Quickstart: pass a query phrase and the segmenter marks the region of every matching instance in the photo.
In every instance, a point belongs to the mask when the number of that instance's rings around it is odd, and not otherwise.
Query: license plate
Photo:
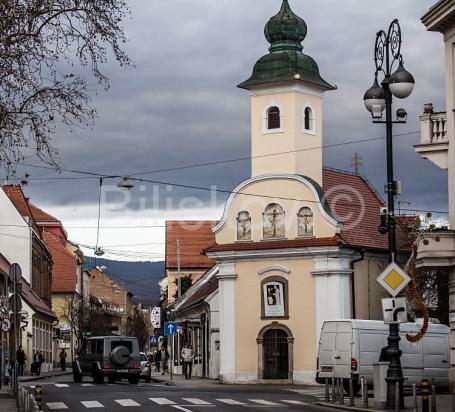
[[[333,368],[332,366],[321,366],[321,372],[330,372],[334,369]]]
[[[120,373],[128,373],[128,369],[118,369],[117,372]]]

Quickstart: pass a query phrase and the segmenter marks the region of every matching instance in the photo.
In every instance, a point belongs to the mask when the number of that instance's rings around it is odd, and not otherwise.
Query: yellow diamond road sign
[[[391,263],[377,278],[377,282],[383,286],[393,297],[397,296],[407,285],[411,280],[409,276],[395,263]]]

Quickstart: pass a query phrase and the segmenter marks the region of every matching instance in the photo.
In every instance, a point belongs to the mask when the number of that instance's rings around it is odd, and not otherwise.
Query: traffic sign
[[[176,335],[177,333],[177,324],[174,322],[165,322],[164,325],[164,335],[167,336]]]
[[[153,307],[155,308],[151,309],[151,323],[154,329],[155,328],[160,328],[161,326],[161,311],[160,307]]]
[[[158,337],[156,336],[151,336],[149,337],[150,345],[155,346],[158,344]]]
[[[20,296],[18,295],[20,294],[14,294],[10,296],[9,301],[10,310],[16,313],[19,313],[22,309],[22,301]],[[16,300],[15,298],[16,296]]]
[[[1,320],[1,328],[2,332],[8,332],[10,330],[11,326],[11,322],[9,318],[4,318],[2,319]]]
[[[382,307],[383,313],[384,323],[391,324],[406,323],[407,321],[406,298],[402,297],[398,298],[386,298],[382,299]]]
[[[411,280],[407,273],[402,270],[396,263],[391,263],[377,278],[377,282],[391,295],[394,297],[398,295],[407,285]]]
[[[9,273],[9,278],[11,282],[14,282],[19,283],[22,277],[22,272],[21,268],[18,263],[13,263],[10,268]]]

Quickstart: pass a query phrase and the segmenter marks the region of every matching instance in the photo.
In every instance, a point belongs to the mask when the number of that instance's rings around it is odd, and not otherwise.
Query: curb
[[[64,372],[58,372],[54,374],[50,374],[35,376],[31,376],[21,377],[20,381],[19,379],[19,384],[23,382],[35,381],[39,380],[43,380],[48,378],[64,376],[73,374],[71,373],[73,372],[66,371]]]
[[[324,402],[317,402],[313,404],[315,405],[322,406],[328,408],[336,409],[341,410],[350,411],[367,412],[376,411],[380,412],[382,410],[376,409],[368,409],[361,407],[353,407],[344,405],[340,405]]]

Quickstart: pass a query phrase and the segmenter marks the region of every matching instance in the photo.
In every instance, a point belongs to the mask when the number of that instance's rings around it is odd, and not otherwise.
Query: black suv
[[[93,337],[86,339],[82,352],[77,355],[73,364],[73,374],[74,382],[78,383],[82,382],[84,376],[92,376],[95,383],[103,383],[105,375],[110,383],[112,383],[123,378],[127,378],[130,384],[138,384],[141,368],[139,347],[137,339],[133,337],[111,336],[105,336],[103,337]]]

